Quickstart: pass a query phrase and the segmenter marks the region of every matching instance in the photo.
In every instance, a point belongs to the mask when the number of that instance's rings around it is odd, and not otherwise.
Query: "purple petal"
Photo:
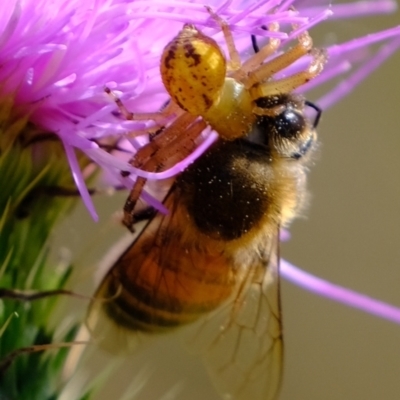
[[[81,195],[84,202],[90,214],[95,221],[98,221],[98,216],[96,212],[90,195],[88,191],[77,160],[74,150],[69,144],[63,142],[65,150],[71,169],[72,175],[78,190]]]
[[[336,301],[350,307],[356,308],[365,312],[390,321],[395,323],[400,324],[400,308],[396,307],[343,287],[336,285],[330,282],[314,276],[296,267],[281,258],[280,267],[281,276],[285,278],[296,285],[316,294]]]

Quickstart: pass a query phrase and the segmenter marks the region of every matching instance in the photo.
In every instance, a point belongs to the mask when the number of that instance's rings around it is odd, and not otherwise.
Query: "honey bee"
[[[228,25],[212,13],[224,32],[230,55],[228,63],[216,42],[193,26],[185,25],[177,37],[166,46],[161,59],[163,81],[172,99],[167,108],[177,111],[177,119],[138,153],[135,165],[148,170],[158,170],[166,166],[165,159],[176,152],[181,156],[192,150],[194,142],[207,124],[218,132],[219,138],[207,151],[176,178],[163,202],[169,211],[167,215],[156,213],[148,222],[140,234],[113,265],[101,283],[95,296],[110,301],[92,302],[86,322],[94,338],[106,345],[107,335],[112,335],[112,346],[135,349],[142,339],[190,324],[196,325],[193,343],[201,348],[201,355],[219,392],[226,398],[237,400],[271,400],[277,397],[281,379],[283,346],[279,292],[279,230],[290,222],[304,205],[307,164],[316,141],[315,124],[305,114],[306,100],[292,91],[319,74],[326,60],[324,51],[313,50],[311,39],[307,32],[300,33],[297,46],[272,58],[279,44],[274,38],[243,64],[238,57]],[[306,70],[281,79],[273,79],[273,75],[309,53],[312,61]],[[132,195],[126,206],[125,223],[130,224],[130,200],[135,201]],[[274,24],[268,29],[277,30],[278,26]]]

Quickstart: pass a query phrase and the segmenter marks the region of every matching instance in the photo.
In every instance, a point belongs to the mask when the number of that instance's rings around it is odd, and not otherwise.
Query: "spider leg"
[[[191,124],[195,121],[196,117],[193,116],[188,113],[183,113],[172,122],[169,126],[165,128],[148,143],[138,150],[134,157],[130,161],[131,165],[138,168],[142,168],[145,163],[152,156],[163,148],[167,147],[169,144],[178,138],[184,136],[185,132]]]
[[[312,50],[313,44],[312,40],[307,31],[305,31],[298,36],[298,44],[284,53],[263,64],[248,74],[247,78],[243,82],[246,87],[250,88],[272,77],[273,75],[289,66]]]
[[[232,33],[230,28],[227,22],[213,11],[210,6],[204,6],[210,15],[220,27],[224,36],[228,51],[229,55],[228,65],[227,66],[229,71],[236,71],[241,69],[241,61],[239,53],[235,45]]]
[[[251,96],[255,100],[264,97],[272,96],[290,92],[303,85],[318,75],[322,70],[327,59],[326,52],[323,50],[318,50],[316,49],[311,52],[312,60],[308,67],[303,71],[294,74],[285,78],[273,81],[273,80],[263,83],[250,89]],[[257,114],[262,115],[264,109],[257,107],[253,111]]]
[[[271,56],[278,49],[280,45],[280,40],[276,38],[270,38],[267,44],[261,48],[252,56],[243,63],[241,70],[243,72],[247,75],[261,66],[264,60]],[[272,23],[268,25],[268,31],[277,32],[279,31],[279,23]],[[235,77],[235,74],[232,75]]]
[[[150,142],[139,149],[129,162],[133,166],[151,172],[161,171],[186,157],[193,150],[194,145],[189,146],[189,142],[193,142],[201,133],[207,125],[202,121],[195,122],[197,117],[191,115],[185,112],[173,101],[169,101],[161,111],[153,113],[133,113],[128,110],[123,103],[107,86],[104,91],[114,100],[123,116],[128,120],[142,120],[146,121],[151,120],[155,121],[160,127],[154,127],[147,131],[143,131],[131,132],[126,136],[133,137],[143,134],[153,134]],[[142,177],[137,177],[124,206],[124,212],[123,223],[133,232],[133,225],[137,220],[136,214],[134,209],[142,191],[147,179]],[[173,115],[177,116],[170,125],[165,127],[168,117]],[[129,172],[125,171],[121,171],[121,176],[128,176]],[[191,148],[189,152],[185,149],[187,147]]]
[[[164,147],[158,147],[156,151],[152,153],[140,167],[144,170],[150,172],[157,172],[165,170],[185,158],[192,152],[195,147],[195,141],[200,135],[207,125],[203,120],[197,120],[189,126],[185,126],[184,130],[182,126],[177,127],[181,130],[181,134],[176,136],[174,140],[168,140]],[[147,179],[139,176],[136,180],[124,206],[124,213],[123,222],[132,232],[134,223],[136,222],[134,209],[145,184]],[[164,137],[164,132],[155,138],[155,142],[159,137]],[[137,167],[136,158],[132,164]],[[177,121],[174,122],[169,128],[173,126]],[[150,141],[149,145],[154,143]],[[192,123],[194,117],[192,117]]]
[[[128,110],[121,100],[107,87],[103,90],[112,98],[117,105],[120,112],[126,120],[145,121],[152,120],[161,125],[163,125],[168,117],[181,111],[178,105],[171,101],[160,111],[151,113],[134,113]]]

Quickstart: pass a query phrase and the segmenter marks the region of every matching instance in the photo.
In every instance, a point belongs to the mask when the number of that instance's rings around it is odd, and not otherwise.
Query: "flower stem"
[[[35,301],[20,295],[24,292],[62,290],[71,272],[71,264],[61,269],[48,264],[49,245],[48,240],[57,222],[69,212],[78,198],[57,196],[47,191],[47,187],[73,187],[71,176],[61,143],[49,135],[49,140],[31,140],[39,133],[37,129],[27,122],[27,118],[21,118],[16,111],[11,100],[7,99],[0,106],[0,180],[2,187],[0,191],[0,244],[0,361],[21,349],[53,343],[54,329],[48,326],[49,317],[59,296],[42,296]],[[0,398],[21,400],[30,399],[53,399],[60,383],[59,374],[69,349],[62,349],[51,352],[29,352],[16,356],[0,374]],[[72,341],[77,325],[56,341]],[[12,296],[13,292],[21,296]]]

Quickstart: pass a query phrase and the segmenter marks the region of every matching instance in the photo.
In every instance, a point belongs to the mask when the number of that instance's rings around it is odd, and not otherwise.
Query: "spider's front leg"
[[[249,90],[252,98],[255,103],[258,99],[291,93],[295,90],[320,74],[327,60],[327,56],[324,50],[314,48],[312,39],[306,30],[298,36],[298,44],[290,49],[249,72],[247,78],[242,82]],[[283,78],[277,79],[272,78],[276,73],[283,70],[293,64],[302,57],[307,55],[311,55],[311,61],[306,69]],[[255,106],[253,112],[258,115],[280,114],[281,110],[267,109]]]
[[[201,124],[202,128],[199,130],[199,124],[195,122],[196,118],[184,111],[175,103],[171,99],[168,103],[161,111],[152,113],[133,113],[127,109],[123,103],[109,88],[105,88],[105,92],[115,101],[121,114],[126,120],[145,121],[153,120],[159,127],[156,134],[152,138],[149,131],[139,132],[132,132],[127,135],[132,137],[147,133],[150,137],[150,141],[138,150],[129,162],[133,167],[150,172],[158,172],[170,167],[188,155],[187,146],[192,152],[193,146],[187,144],[193,142],[205,127]],[[146,178],[138,176],[132,188],[124,206],[124,212],[123,223],[129,230],[134,231],[133,225],[137,221],[135,207],[147,180]],[[166,126],[172,115],[176,118],[167,126]],[[130,172],[121,171],[121,176],[127,176]]]
[[[143,169],[148,172],[160,172],[166,170],[185,158],[193,151],[196,146],[195,142],[207,125],[202,119],[196,120],[197,118],[185,112],[161,132],[150,142],[139,150],[135,156],[131,161],[132,166]],[[136,221],[135,214],[135,207],[142,191],[148,179],[138,176],[128,197],[124,206],[124,212],[123,223],[129,230],[134,231],[134,225]]]
[[[179,114],[182,110],[173,101],[169,101],[165,107],[159,111],[151,113],[134,113],[128,110],[121,100],[107,87],[105,87],[104,90],[107,95],[115,102],[119,110],[122,115],[126,120],[139,121],[147,121],[151,120],[157,123],[160,127],[164,126],[166,121],[171,115],[175,115]]]

